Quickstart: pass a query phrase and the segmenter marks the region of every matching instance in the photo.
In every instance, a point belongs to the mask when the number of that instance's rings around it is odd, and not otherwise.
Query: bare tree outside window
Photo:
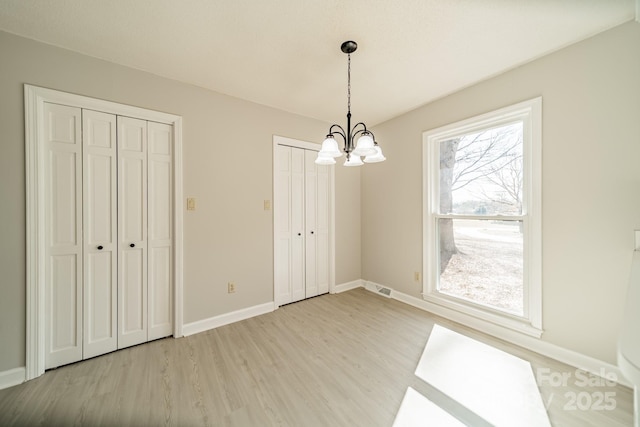
[[[440,214],[452,216],[438,219],[440,258],[440,272],[439,291],[518,314],[523,313],[523,253],[522,222],[519,217],[523,212],[523,130],[522,121],[473,133],[440,142]]]

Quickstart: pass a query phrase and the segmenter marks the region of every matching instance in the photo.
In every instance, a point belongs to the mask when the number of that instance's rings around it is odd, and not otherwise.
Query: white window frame
[[[423,298],[437,314],[476,328],[481,327],[478,322],[494,324],[539,338],[542,331],[541,192],[542,98],[539,97],[428,131],[423,133],[423,272]],[[523,126],[523,211],[521,216],[508,218],[512,220],[523,219],[523,252],[524,270],[523,281],[524,315],[520,316],[439,292],[437,288],[439,273],[439,239],[437,227],[439,205],[440,142],[471,133],[512,123],[522,120]],[[464,215],[446,215],[447,218],[469,219]]]

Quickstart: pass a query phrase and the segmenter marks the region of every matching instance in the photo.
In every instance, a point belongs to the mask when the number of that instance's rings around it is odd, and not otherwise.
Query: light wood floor
[[[391,426],[409,386],[453,412],[464,411],[414,374],[433,325],[437,323],[530,361],[534,370],[549,367],[553,373],[574,372],[573,368],[461,327],[399,302],[358,289],[346,293],[322,296],[280,308],[274,312],[185,338],[160,340],[49,371],[37,379],[0,391],[0,426],[7,426],[271,426]],[[554,394],[548,413],[553,426],[630,426],[632,422],[632,392],[626,387],[593,387],[597,391],[614,393],[615,410],[571,410],[564,394],[588,390],[571,384],[566,387],[541,386],[543,402]]]

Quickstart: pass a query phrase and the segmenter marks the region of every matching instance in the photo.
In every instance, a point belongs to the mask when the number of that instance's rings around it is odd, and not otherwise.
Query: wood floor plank
[[[457,417],[485,425],[472,413],[413,374],[435,323],[529,361],[533,370],[544,369],[561,374],[575,372],[573,368],[463,327],[391,299],[384,298],[362,289],[336,295],[325,295],[282,307],[274,312],[180,339],[163,339],[49,371],[35,380],[0,391],[0,425],[5,426],[315,426],[391,426],[409,386]],[[632,422],[632,392],[621,385],[584,387],[570,383],[562,387],[539,384],[542,401],[550,402],[549,417],[553,426],[629,426]],[[566,393],[614,393],[616,406],[613,410],[567,410]]]

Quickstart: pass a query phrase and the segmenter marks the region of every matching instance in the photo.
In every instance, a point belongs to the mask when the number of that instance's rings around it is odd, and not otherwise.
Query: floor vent
[[[367,283],[365,286],[365,289],[388,298],[391,298],[391,295],[392,289],[375,284],[371,283]]]
[[[378,293],[390,298],[391,290],[391,289],[379,286],[376,286],[377,290]]]

